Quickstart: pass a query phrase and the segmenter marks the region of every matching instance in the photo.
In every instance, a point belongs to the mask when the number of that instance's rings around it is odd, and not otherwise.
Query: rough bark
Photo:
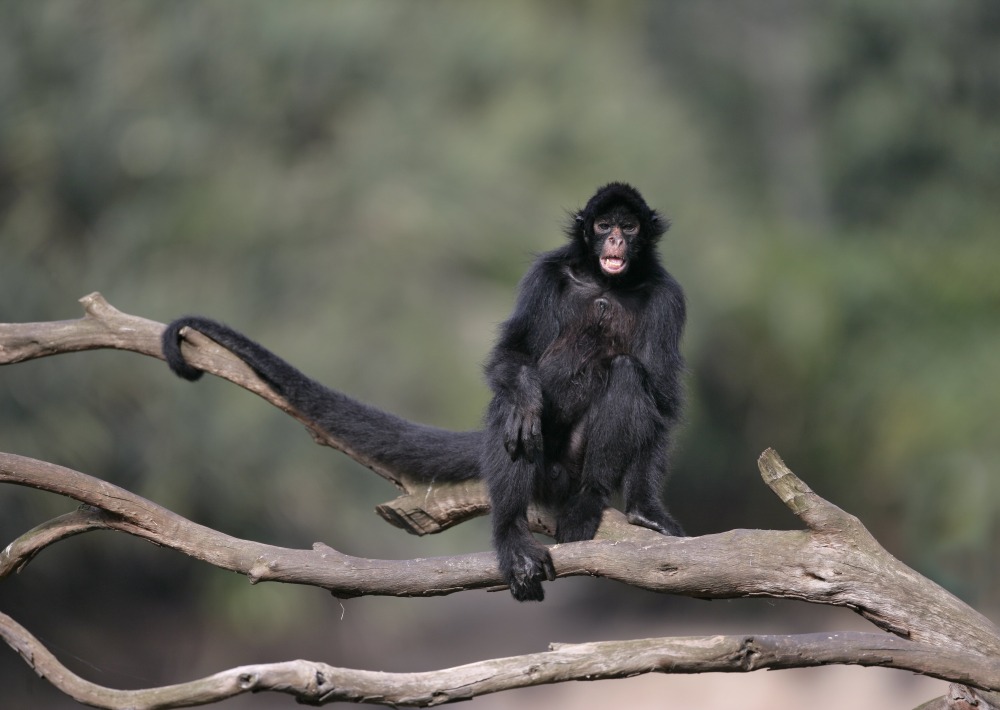
[[[0,636],[20,654],[38,674],[78,701],[108,710],[156,710],[206,704],[250,692],[273,691],[293,695],[299,702],[312,705],[346,701],[424,707],[459,701],[516,688],[578,680],[615,679],[650,673],[747,672],[757,670],[817,666],[835,663],[896,668],[924,672],[929,665],[941,669],[949,677],[1000,676],[992,663],[974,654],[939,653],[924,646],[876,633],[841,633],[780,636],[760,635],[669,638],[551,645],[548,652],[494,659],[436,671],[413,673],[390,673],[341,668],[304,660],[236,667],[189,683],[139,690],[114,690],[91,683],[68,671],[36,638],[7,616],[0,612]]]
[[[758,461],[764,481],[806,525],[797,531],[737,530],[695,538],[667,538],[628,524],[618,511],[607,510],[596,540],[550,547],[558,576],[598,575],[657,592],[709,598],[752,596],[782,597],[851,608],[889,634],[827,634],[663,639],[553,646],[549,652],[417,674],[390,674],[337,668],[306,661],[242,667],[180,685],[136,691],[118,691],[94,685],[70,673],[22,627],[0,614],[0,636],[46,679],[81,702],[105,708],[168,708],[215,702],[242,692],[277,689],[309,704],[348,700],[400,705],[434,705],[515,687],[573,680],[621,677],[649,672],[745,671],[842,663],[902,668],[953,681],[949,696],[927,703],[924,708],[1000,707],[994,690],[1000,690],[1000,631],[988,619],[887,553],[856,518],[818,496],[768,449]],[[192,522],[145,499],[89,475],[40,461],[0,452],[0,482],[47,490],[80,501],[81,508],[28,531],[0,552],[0,580],[23,567],[43,549],[67,537],[96,529],[119,530],[246,576],[251,582],[272,581],[320,586],[340,597],[366,595],[427,596],[500,586],[493,553],[397,561],[357,559],[317,542],[311,550],[287,549],[231,537]],[[0,364],[88,349],[115,348],[160,357],[159,341],[164,325],[118,312],[95,293],[82,299],[86,315],[77,321],[0,325]],[[358,459],[401,488],[405,494],[377,511],[389,522],[415,533],[435,532],[488,510],[485,492],[478,482],[430,486],[410,480],[406,473]],[[255,392],[310,427],[310,423],[267,387],[242,362],[208,339],[193,333],[184,353],[193,364]],[[355,456],[349,446],[309,427],[318,441]],[[551,531],[551,521],[543,511],[531,511],[534,529]]]

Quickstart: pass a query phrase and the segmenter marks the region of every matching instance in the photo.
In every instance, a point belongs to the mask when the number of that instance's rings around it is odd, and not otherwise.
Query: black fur
[[[533,498],[555,510],[558,542],[592,539],[611,494],[621,488],[629,521],[672,536],[684,533],[659,500],[668,465],[669,433],[680,414],[682,361],[679,345],[685,318],[685,301],[679,285],[661,266],[654,246],[668,225],[629,185],[613,183],[602,188],[573,219],[568,231],[570,240],[564,247],[540,256],[521,283],[518,301],[487,363],[486,372],[494,397],[488,408],[481,469],[489,487],[493,519],[493,538],[501,569],[516,599],[542,600],[542,580],[555,577],[549,552],[532,537],[526,519],[527,506]],[[611,275],[601,268],[600,258],[613,236],[595,233],[595,223],[623,228],[636,226],[638,233],[624,239],[625,270]]]
[[[415,424],[355,400],[314,381],[271,352],[228,327],[206,318],[188,317],[172,322],[163,335],[163,351],[169,365],[180,377],[196,380],[202,373],[185,362],[180,351],[180,330],[186,326],[198,330],[236,354],[302,413],[369,459],[402,468],[421,480],[460,480],[480,475],[487,481],[493,514],[493,538],[501,572],[514,597],[522,601],[543,599],[542,580],[556,578],[550,554],[530,533],[526,515],[528,504],[534,499],[556,512],[558,542],[592,539],[612,493],[621,488],[629,521],[671,536],[684,533],[659,500],[668,465],[670,430],[680,416],[682,360],[679,345],[685,318],[685,301],[679,285],[662,267],[654,246],[669,224],[629,185],[615,182],[601,188],[573,218],[568,228],[569,244],[539,257],[522,281],[516,309],[504,324],[485,371],[494,396],[485,414],[485,431],[453,432]],[[602,269],[602,257],[612,257],[613,265]]]

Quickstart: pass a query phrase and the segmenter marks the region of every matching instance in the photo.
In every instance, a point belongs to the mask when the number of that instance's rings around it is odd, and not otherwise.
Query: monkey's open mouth
[[[606,274],[613,275],[621,273],[626,269],[627,263],[625,259],[619,257],[607,256],[600,259],[601,268]]]

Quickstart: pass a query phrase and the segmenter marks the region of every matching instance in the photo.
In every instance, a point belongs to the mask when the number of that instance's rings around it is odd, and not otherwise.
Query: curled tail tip
[[[190,365],[184,358],[181,352],[180,345],[181,338],[180,333],[181,329],[187,326],[191,319],[186,317],[177,319],[169,324],[163,333],[161,341],[163,355],[170,369],[178,376],[189,381],[195,381],[201,378],[203,371]]]
[[[204,372],[190,365],[183,361],[179,363],[172,362],[168,360],[168,364],[173,372],[178,376],[188,381],[196,381],[201,378]]]

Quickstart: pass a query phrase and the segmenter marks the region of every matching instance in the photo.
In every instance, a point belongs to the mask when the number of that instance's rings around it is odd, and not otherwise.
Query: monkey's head
[[[648,206],[638,190],[625,183],[615,182],[600,188],[581,210],[574,215],[568,231],[570,236],[582,249],[590,265],[606,278],[617,279],[635,271],[655,257],[655,245],[669,226],[669,221]]]

